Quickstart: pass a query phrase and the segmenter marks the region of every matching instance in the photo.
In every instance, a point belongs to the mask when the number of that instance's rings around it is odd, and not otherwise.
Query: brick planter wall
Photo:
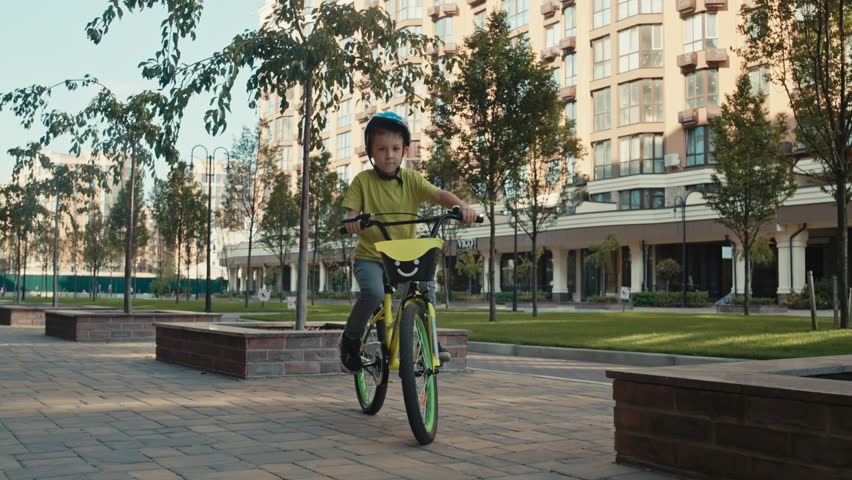
[[[750,313],[784,313],[788,312],[788,307],[785,305],[750,305]],[[744,305],[716,305],[716,311],[719,313],[744,313]]]
[[[54,307],[51,305],[35,305],[29,304],[23,305],[5,304],[0,306],[0,325],[9,326],[40,326],[45,324],[45,312],[49,310],[96,310],[103,311],[114,310],[110,307],[92,306],[70,306]]]
[[[275,377],[308,374],[341,374],[337,347],[342,325],[309,322],[307,326],[313,330],[295,331],[286,324],[263,322],[219,323],[213,328],[205,323],[156,323],[157,360],[242,378]],[[448,371],[463,369],[467,367],[467,331],[461,330],[439,329],[439,340],[453,354],[453,361],[443,370]]]
[[[852,371],[852,355],[798,359],[607,371],[607,375],[615,380],[613,385],[615,434],[617,462],[636,463],[702,478],[744,480],[827,479],[852,478],[852,382],[804,377]]]
[[[106,311],[102,312],[59,310],[45,312],[45,335],[83,342],[130,341],[153,341],[155,337],[154,321],[208,322],[215,321],[221,319],[221,314],[171,311],[138,311],[127,314],[122,311]]]

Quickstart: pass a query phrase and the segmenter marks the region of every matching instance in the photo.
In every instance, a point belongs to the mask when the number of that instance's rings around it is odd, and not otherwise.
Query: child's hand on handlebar
[[[478,216],[475,210],[469,207],[465,206],[466,207],[460,207],[461,213],[462,222],[465,224],[469,224],[473,223],[477,220]]]
[[[361,223],[360,219],[355,218],[351,220],[347,218],[342,222],[343,226],[348,234],[360,234],[362,231]]]

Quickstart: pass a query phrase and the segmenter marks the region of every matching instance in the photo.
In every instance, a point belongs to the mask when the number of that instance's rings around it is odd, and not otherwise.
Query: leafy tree
[[[677,279],[679,277],[681,270],[680,264],[675,260],[670,257],[659,262],[656,266],[656,274],[661,278],[666,281],[666,290],[668,293],[670,281]]]
[[[468,287],[467,292],[470,296],[472,288],[472,280],[475,276],[479,275],[482,271],[484,261],[483,257],[478,255],[473,250],[465,250],[459,254],[455,265],[455,269],[457,273],[468,278]]]
[[[84,237],[83,262],[91,272],[92,300],[96,300],[99,288],[98,279],[99,272],[104,268],[109,267],[115,259],[116,253],[108,239],[109,231],[109,227],[107,223],[104,219],[97,205],[93,205],[89,211],[89,221],[85,228]]]
[[[252,249],[262,212],[266,211],[266,204],[269,193],[267,186],[274,172],[275,149],[268,145],[261,145],[256,133],[244,127],[230,150],[231,168],[227,176],[223,206],[223,213],[226,223],[231,229],[247,231],[249,244],[247,268],[248,276],[243,297],[247,308],[250,292],[256,287],[249,282],[252,278],[251,269]]]
[[[340,223],[339,210],[333,210],[334,202],[329,200],[339,196],[338,183],[338,175],[329,169],[330,153],[324,152],[320,155],[311,157],[311,168],[310,189],[311,193],[309,207],[311,226],[311,236],[313,255],[312,265],[319,269],[320,255],[330,240],[334,238]],[[316,290],[321,287],[317,281]],[[312,293],[311,300],[313,305],[314,297]]]
[[[599,270],[601,274],[600,295],[605,295],[606,289],[606,275],[613,272],[613,256],[620,246],[620,244],[615,234],[609,233],[604,241],[600,243],[588,246],[589,254],[585,259],[585,263]]]
[[[411,62],[401,51],[413,57],[421,56],[427,46],[435,48],[438,41],[407,30],[398,30],[390,16],[380,8],[356,9],[352,3],[321,2],[317,8],[305,8],[304,2],[296,0],[278,0],[272,3],[269,15],[258,29],[237,34],[230,44],[203,60],[186,65],[182,63],[181,41],[187,38],[194,39],[204,3],[193,0],[115,0],[87,28],[89,38],[96,43],[100,43],[112,24],[126,12],[134,12],[161,6],[166,8],[166,17],[162,24],[161,49],[141,66],[144,78],[159,80],[161,88],[169,88],[171,102],[163,109],[165,117],[175,129],[191,96],[214,91],[210,109],[205,114],[206,129],[214,135],[225,128],[231,99],[231,91],[238,75],[244,70],[250,72],[246,87],[253,97],[252,105],[265,94],[276,93],[281,100],[281,111],[289,107],[286,91],[298,85],[302,93],[301,113],[303,130],[300,135],[303,148],[300,221],[299,269],[296,329],[304,329],[307,316],[307,269],[309,203],[310,153],[320,145],[318,134],[326,124],[327,115],[343,93],[352,91],[357,77],[369,85],[361,89],[363,100],[371,97],[389,99],[395,91],[402,91],[408,105],[416,103],[415,87],[423,79],[428,86],[436,81],[438,72],[431,72],[418,62]]]
[[[13,176],[13,181],[3,187],[0,191],[4,200],[0,217],[3,221],[3,232],[15,242],[15,302],[20,303],[23,298],[23,290],[25,286],[28,240],[29,236],[33,229],[36,219],[41,215],[45,215],[47,211],[38,199],[41,186],[34,182],[24,184],[23,186],[16,182]],[[21,282],[23,268],[23,285]]]
[[[837,258],[840,292],[847,292],[849,285],[848,230],[848,206],[852,176],[852,73],[852,11],[848,0],[757,0],[740,8],[744,21],[740,28],[748,43],[740,52],[748,63],[770,65],[770,80],[784,89],[797,124],[796,139],[822,167],[819,171],[809,171],[798,167],[796,173],[813,177],[822,183],[824,191],[832,195],[837,207]],[[841,328],[849,328],[848,300],[846,295],[840,295]]]
[[[339,251],[341,262],[345,267],[346,284],[350,289],[353,284],[354,269],[352,264],[354,253],[358,243],[358,239],[357,235],[335,234],[339,226],[339,217],[331,213],[328,221],[333,222],[331,226],[332,236],[332,242]],[[345,210],[342,205],[343,195],[335,195],[333,205],[330,212],[340,212]],[[338,189],[342,191],[347,187],[340,181]],[[349,302],[352,303],[352,296],[349,294]]]
[[[260,241],[263,245],[274,253],[279,262],[280,274],[280,280],[283,290],[285,266],[287,258],[296,238],[296,230],[298,223],[298,198],[291,190],[291,181],[289,175],[280,171],[275,174],[271,193],[269,195],[266,211],[260,225]],[[280,300],[284,300],[283,294]]]
[[[490,15],[485,29],[479,29],[465,40],[464,48],[459,57],[457,78],[441,89],[441,94],[433,106],[433,123],[440,135],[453,141],[452,155],[458,168],[459,175],[469,186],[473,195],[485,208],[485,213],[490,221],[490,241],[488,283],[491,288],[489,321],[496,321],[495,274],[495,209],[506,180],[525,163],[536,133],[534,126],[542,121],[542,105],[540,83],[540,69],[527,42],[510,38],[505,11],[496,11]]]
[[[128,182],[122,185],[115,204],[111,209],[108,215],[108,240],[116,251],[120,251],[127,234],[127,224],[126,220],[132,210],[134,219],[132,231],[133,238],[131,244],[131,263],[136,269],[139,253],[148,245],[150,234],[147,225],[147,215],[144,209],[143,175],[138,175],[136,179],[136,186],[132,189],[134,193],[134,200],[132,209],[130,207]]]
[[[714,188],[705,193],[708,204],[718,215],[717,221],[730,229],[740,242],[747,267],[745,273],[745,299],[744,314],[749,315],[751,280],[751,264],[750,255],[761,226],[772,221],[785,200],[795,192],[796,186],[788,164],[781,149],[781,142],[787,131],[784,117],[780,116],[775,122],[769,120],[764,109],[764,95],[752,95],[748,74],[741,74],[738,80],[736,92],[726,97],[721,116],[712,122],[711,129],[717,163],[715,170],[711,177]]]

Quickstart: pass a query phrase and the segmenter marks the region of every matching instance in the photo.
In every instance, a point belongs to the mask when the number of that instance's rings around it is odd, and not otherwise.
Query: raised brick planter
[[[129,314],[115,310],[98,312],[94,311],[55,310],[45,312],[45,335],[83,342],[136,341],[154,341],[155,335],[154,321],[207,322],[216,321],[221,318],[221,314],[215,313],[207,313],[172,311],[136,311]]]
[[[742,480],[829,479],[852,478],[852,380],[852,355],[840,356],[607,371],[607,376],[616,379],[613,384],[616,458],[618,462],[635,463],[702,478]]]
[[[308,330],[297,331],[292,329],[292,323],[248,322],[208,324],[202,323],[158,323],[156,324],[157,360],[242,378],[275,377],[308,374],[332,374],[341,373],[337,346],[343,324],[307,323]],[[439,329],[439,341],[453,354],[453,359],[443,371],[462,370],[467,367],[467,340],[469,332],[465,330]]]
[[[750,313],[784,313],[788,312],[788,307],[785,305],[751,305],[749,309]],[[716,311],[719,313],[744,313],[744,305],[716,305]]]
[[[80,305],[82,306],[67,306],[53,307],[52,305],[30,304],[0,304],[0,325],[9,326],[40,326],[45,324],[45,311],[66,310],[109,311],[114,309],[110,307]]]

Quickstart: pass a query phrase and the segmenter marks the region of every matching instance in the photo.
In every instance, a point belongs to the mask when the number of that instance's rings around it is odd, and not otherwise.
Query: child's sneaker
[[[356,374],[360,372],[362,368],[362,364],[360,354],[360,340],[351,339],[344,334],[342,334],[339,343],[339,354],[341,363],[341,367],[344,372],[351,374]]]
[[[439,343],[438,346],[438,356],[442,364],[445,364],[450,362],[452,358],[452,357],[451,353],[447,350]]]

